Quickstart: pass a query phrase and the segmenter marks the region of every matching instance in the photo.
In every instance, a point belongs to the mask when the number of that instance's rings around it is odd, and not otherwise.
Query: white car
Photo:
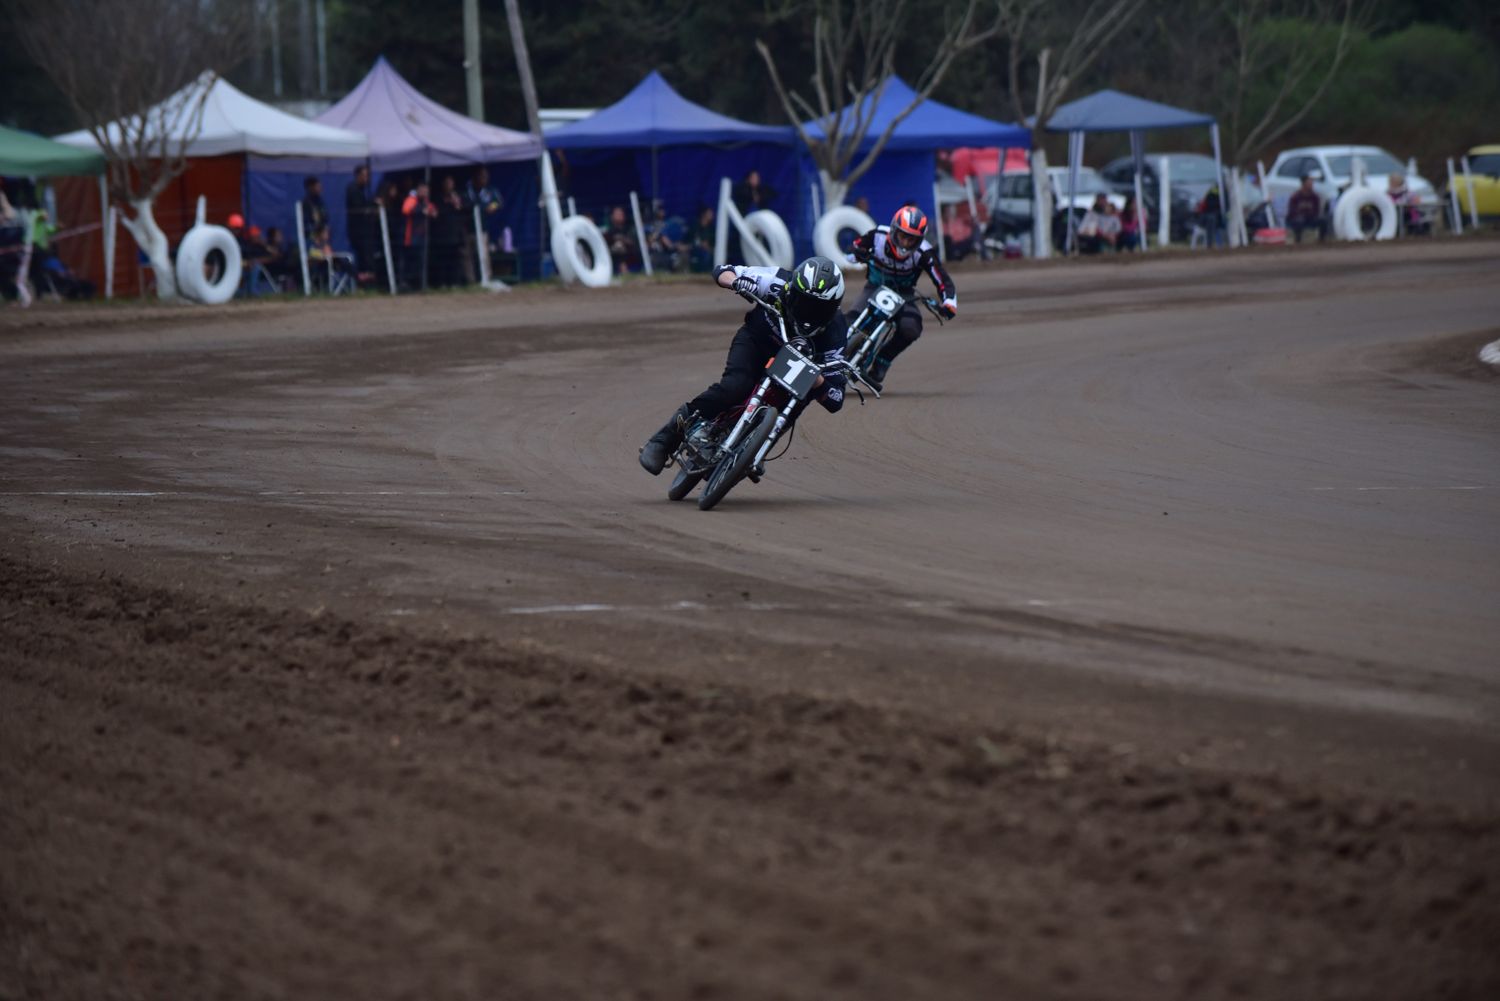
[[[1034,188],[1030,171],[1012,171],[986,180],[985,197],[992,213],[1003,213],[1007,218],[1029,220],[1031,216]],[[1125,197],[1115,193],[1094,168],[1084,166],[1078,173],[1074,197],[1071,203],[1077,214],[1081,215],[1092,207],[1097,195],[1105,194],[1118,210],[1124,207]],[[1049,167],[1047,172],[1052,184],[1054,211],[1060,212],[1066,207],[1069,178],[1068,167]]]
[[[1332,205],[1342,189],[1351,183],[1356,159],[1363,162],[1367,185],[1382,191],[1387,189],[1389,176],[1394,173],[1404,173],[1407,187],[1416,197],[1418,205],[1425,211],[1436,211],[1440,199],[1431,183],[1412,172],[1392,155],[1379,147],[1355,145],[1333,146],[1300,147],[1285,151],[1278,156],[1267,177],[1269,193],[1279,217],[1284,219],[1288,197],[1301,186],[1302,176],[1314,176],[1314,188],[1327,205]]]

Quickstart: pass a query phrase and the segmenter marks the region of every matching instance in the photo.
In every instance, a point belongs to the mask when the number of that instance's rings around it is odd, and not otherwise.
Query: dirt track
[[[1500,509],[1500,381],[1468,359],[1500,330],[1500,245],[1484,242],[963,272],[961,322],[930,333],[895,370],[888,399],[807,420],[787,457],[708,515],[670,503],[633,461],[638,440],[718,368],[735,302],[700,285],[195,310],[69,311],[0,320],[0,930],[0,998],[122,997],[1491,998],[1500,987],[1500,786]]]

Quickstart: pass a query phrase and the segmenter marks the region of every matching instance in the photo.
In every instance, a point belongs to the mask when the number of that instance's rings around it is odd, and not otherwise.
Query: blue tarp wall
[[[274,226],[283,230],[289,247],[296,247],[295,203],[303,197],[304,178],[315,175],[322,180],[324,201],[328,210],[335,250],[350,251],[345,206],[345,190],[353,178],[353,166],[346,169],[297,173],[250,169],[246,171],[244,196],[247,224],[260,227],[263,232]],[[539,207],[540,184],[535,161],[487,164],[491,182],[504,198],[500,226],[510,226],[520,257],[523,280],[540,278],[541,214]],[[379,193],[388,177],[400,182],[402,197],[424,176],[422,170],[408,170],[373,176],[372,191]],[[451,172],[462,189],[472,176],[476,167],[432,168],[431,177],[435,193],[439,178]],[[391,232],[392,250],[398,254],[402,233]]]

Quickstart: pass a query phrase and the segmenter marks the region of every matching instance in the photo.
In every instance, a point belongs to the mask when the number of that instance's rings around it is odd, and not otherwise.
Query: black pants
[[[1289,222],[1288,227],[1293,233],[1296,242],[1300,243],[1303,234],[1306,230],[1313,229],[1317,231],[1320,241],[1326,240],[1328,233],[1328,222],[1326,218],[1321,217],[1314,219],[1301,219]]]
[[[923,318],[917,303],[908,300],[905,306],[896,314],[894,332],[879,356],[887,363],[891,362],[909,347],[921,336],[923,329]],[[851,324],[874,296],[878,286],[866,285],[853,302],[853,307],[846,315]]]
[[[780,347],[780,342],[767,331],[754,329],[748,325],[742,325],[733,337],[727,356],[724,370],[719,380],[690,401],[688,405],[703,418],[712,419],[743,404],[748,398],[764,374],[766,362],[776,354]]]

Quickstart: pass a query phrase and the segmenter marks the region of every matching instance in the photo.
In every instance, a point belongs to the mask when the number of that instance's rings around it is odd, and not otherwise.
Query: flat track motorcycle
[[[767,311],[783,345],[766,366],[766,374],[741,409],[701,421],[691,428],[669,461],[680,468],[668,490],[669,500],[683,500],[706,476],[707,482],[698,504],[700,510],[712,510],[742,478],[758,482],[764,473],[765,463],[774,458],[769,452],[793,425],[793,414],[819,387],[823,373],[844,372],[867,387],[877,399],[880,395],[844,358],[822,366],[799,347],[807,342],[790,338],[780,306],[750,294],[746,296]],[[864,395],[851,384],[862,400]]]
[[[848,345],[845,350],[845,357],[858,372],[862,381],[868,376],[871,367],[896,331],[896,317],[908,302],[901,294],[886,286],[880,286],[850,325]],[[934,298],[924,297],[917,300],[942,324],[944,319]]]

